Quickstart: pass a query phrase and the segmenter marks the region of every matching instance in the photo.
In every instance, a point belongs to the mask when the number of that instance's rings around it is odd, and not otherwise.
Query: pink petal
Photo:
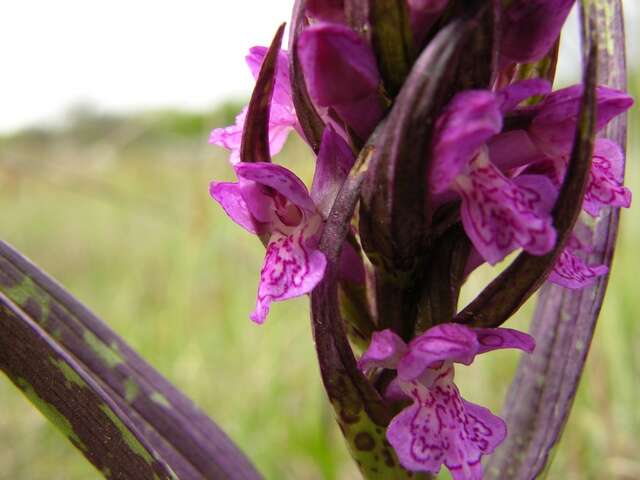
[[[266,226],[260,222],[251,214],[245,201],[242,195],[241,187],[238,183],[218,182],[210,182],[210,196],[219,203],[230,218],[236,223],[250,232],[255,234],[264,230]]]
[[[583,85],[575,85],[554,92],[547,96],[540,106],[539,112],[534,118],[529,130],[548,155],[568,155],[573,143],[579,107],[583,90]],[[624,92],[599,85],[597,89],[596,122],[596,131],[600,130],[610,122],[613,118],[629,109],[633,104],[633,99]]]
[[[437,473],[443,463],[449,468],[455,479],[482,479],[480,461],[482,456],[492,452],[506,437],[506,427],[503,421],[484,408],[464,401],[453,381],[453,367],[448,364],[436,371],[437,377],[432,387],[428,388],[415,382],[403,384],[404,391],[413,398],[414,404],[404,410],[391,421],[387,431],[387,439],[394,448],[402,465],[409,470]]]
[[[628,208],[631,203],[632,194],[622,183],[624,165],[623,152],[617,144],[605,139],[599,139],[596,143],[593,156],[590,180],[585,194],[583,208],[586,212],[595,217],[599,214],[601,208],[606,206],[623,207]]]
[[[608,273],[608,267],[604,265],[589,266],[569,249],[565,248],[561,253],[548,279],[551,282],[566,288],[575,289],[581,289],[594,283],[598,277]]]
[[[503,27],[500,52],[502,56],[501,63],[502,68],[514,63],[528,63],[542,59],[549,51],[559,36],[562,27],[575,0],[514,0],[504,13]]]
[[[429,176],[430,188],[432,192],[437,194],[448,190],[456,176],[460,174],[467,164],[485,143],[502,129],[502,114],[495,96],[491,91],[467,91],[457,94],[447,106],[437,121],[434,137],[434,164]]]
[[[474,161],[469,175],[460,175],[456,180],[455,188],[462,197],[461,216],[465,231],[480,254],[491,264],[499,262],[508,254],[519,247],[534,255],[542,255],[550,251],[555,244],[556,236],[551,217],[546,206],[549,200],[548,193],[554,190],[552,183],[540,175],[533,188],[523,183],[519,185],[505,177],[484,155],[479,155]]]
[[[501,105],[502,112],[508,112],[515,109],[519,104],[533,96],[544,95],[548,94],[551,90],[551,85],[548,81],[541,79],[527,79],[511,84],[495,93]]]
[[[242,135],[247,108],[246,106],[236,117],[235,124],[230,126],[214,129],[211,133],[208,143],[216,145],[231,151],[230,161],[232,165],[240,162],[240,150]]]
[[[295,205],[309,212],[315,213],[316,209],[314,204],[304,184],[297,176],[287,169],[279,165],[264,162],[248,163],[241,162],[235,165],[235,171],[239,178],[254,181],[262,185],[272,188],[281,194]]]
[[[270,153],[272,157],[280,152],[290,132],[296,128],[297,124],[297,118],[292,107],[272,103],[271,107],[269,123],[269,137]],[[226,127],[214,129],[211,133],[209,143],[225,148],[231,152],[229,160],[233,166],[240,161],[240,151],[247,107],[246,107],[238,114],[234,125]]]
[[[400,358],[404,355],[407,350],[407,345],[400,337],[388,328],[387,330],[374,332],[369,347],[362,355],[358,363],[359,369],[363,371],[373,367],[396,368]]]
[[[278,55],[276,75],[273,96],[273,103],[292,107],[292,103],[291,86],[289,72],[289,61],[287,51],[281,50]],[[269,48],[262,46],[256,46],[251,48],[249,53],[245,58],[248,65],[254,78],[257,79],[261,67],[267,52]]]
[[[420,377],[426,369],[444,361],[471,364],[479,348],[476,335],[470,328],[460,324],[446,323],[431,328],[410,342],[408,353],[402,357],[398,366],[398,376],[407,381]]]
[[[331,126],[327,126],[323,134],[319,151],[316,163],[316,167],[311,190],[311,196],[318,208],[325,217],[328,215],[336,197],[355,161],[355,157],[352,150],[338,133]]]
[[[507,132],[501,133],[492,137],[487,144],[491,161],[495,165],[503,172],[537,162],[541,159],[542,154],[536,146],[527,132],[523,130],[513,130]]]
[[[367,139],[373,131],[383,116],[384,112],[379,93],[375,90],[373,93],[363,98],[334,105],[333,108],[340,117],[356,134],[361,139]]]
[[[298,52],[311,97],[318,105],[328,107],[361,99],[370,95],[376,91],[380,82],[380,78],[375,57],[371,48],[367,42],[350,28],[339,24],[320,22],[307,28],[299,37]]]
[[[280,301],[310,293],[323,277],[326,264],[326,257],[313,246],[312,240],[322,223],[316,221],[305,225],[287,236],[277,232],[273,233],[267,248],[264,264],[261,272],[255,311],[250,316],[253,321],[260,324],[264,322],[269,311],[270,304],[274,301]]]
[[[479,345],[478,354],[484,353],[498,349],[515,348],[522,350],[529,353],[533,352],[535,345],[534,338],[523,332],[516,330],[505,328],[474,328]]]

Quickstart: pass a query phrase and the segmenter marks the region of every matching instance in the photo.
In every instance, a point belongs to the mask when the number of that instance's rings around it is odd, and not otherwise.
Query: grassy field
[[[349,460],[326,403],[313,351],[306,298],[275,305],[268,323],[258,328],[247,319],[253,304],[258,271],[263,253],[260,243],[233,224],[207,196],[208,181],[232,177],[223,152],[205,144],[210,128],[228,123],[235,104],[208,116],[162,112],[118,119],[79,112],[68,128],[55,132],[32,130],[0,141],[0,235],[36,261],[101,316],[139,352],[211,415],[249,455],[268,479],[355,479],[359,476]],[[640,478],[640,459],[636,446],[640,434],[639,379],[640,305],[635,285],[640,257],[635,239],[640,238],[640,216],[636,210],[626,211],[609,291],[577,402],[547,478],[572,480]],[[79,480],[99,478],[97,473],[41,416],[8,381],[0,380],[0,480]],[[470,369],[458,368],[459,386],[467,398],[499,410],[518,358],[516,353],[507,351],[484,356]],[[640,142],[636,133],[640,125],[637,108],[632,117],[628,185],[640,193]],[[280,159],[309,178],[313,159],[298,140],[289,144]],[[530,304],[511,325],[526,326]],[[477,277],[464,291],[467,297],[480,287],[482,279]]]

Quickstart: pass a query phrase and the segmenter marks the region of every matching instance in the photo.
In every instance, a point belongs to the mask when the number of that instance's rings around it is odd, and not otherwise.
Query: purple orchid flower
[[[440,201],[451,199],[450,190],[455,191],[462,199],[461,216],[465,230],[482,259],[494,264],[519,247],[535,255],[547,253],[555,243],[555,231],[552,226],[550,214],[567,167],[577,119],[581,86],[575,86],[549,93],[550,85],[543,80],[529,80],[516,83],[498,92],[482,91],[466,91],[455,96],[439,119],[434,150],[436,161],[430,179],[431,190]],[[623,157],[620,148],[609,140],[601,139],[596,142],[590,180],[584,202],[585,211],[595,217],[603,206],[629,207],[632,193],[622,184]],[[578,255],[585,250],[569,246],[563,250],[549,280],[569,288],[583,288],[608,271],[604,266],[588,266]],[[613,118],[630,107],[633,101],[625,93],[598,86],[596,127],[599,131]],[[530,110],[531,124],[527,130],[502,131],[504,113]],[[522,101],[534,95],[544,95],[544,99],[535,107],[517,108]],[[483,262],[472,254],[467,272]]]
[[[256,307],[250,318],[257,323],[263,323],[268,313],[270,303],[306,294],[313,289],[322,278],[326,262],[324,255],[317,248],[318,236],[322,227],[322,220],[303,182],[291,172],[283,167],[269,163],[246,163],[240,162],[233,167],[240,182],[211,182],[210,194],[236,223],[252,233],[266,236],[268,241],[265,259],[261,272]]]
[[[482,480],[481,456],[491,453],[506,437],[506,424],[486,408],[463,400],[454,382],[454,363],[471,364],[476,355],[503,348],[516,348],[531,353],[536,345],[533,338],[519,331],[502,328],[470,328],[459,324],[447,323],[433,327],[407,344],[390,329],[374,333],[370,346],[360,359],[359,366],[363,371],[377,367],[397,370],[397,376],[388,389],[393,395],[401,394],[413,403],[393,418],[387,429],[387,439],[395,450],[402,465],[410,471],[438,473],[443,463],[448,468],[455,480]]]
[[[263,323],[268,313],[270,302],[284,300],[309,293],[323,277],[326,261],[325,257],[317,248],[323,225],[323,218],[328,212],[355,159],[347,144],[330,126],[324,131],[311,193],[297,176],[282,166],[264,162],[250,163],[239,162],[233,166],[239,182],[211,182],[210,194],[223,208],[229,217],[246,230],[267,240],[265,260],[261,272],[256,307],[250,318],[257,323]],[[341,276],[355,283],[362,283],[364,275],[361,257],[347,245],[343,252]]]
[[[546,91],[549,85],[544,82],[528,81],[512,86],[497,94],[489,91],[466,91],[455,96],[438,119],[433,150],[434,164],[430,178],[430,190],[436,197],[436,203],[449,199],[446,192],[454,191],[462,198],[461,217],[466,232],[475,247],[486,261],[494,265],[516,248],[521,247],[535,255],[545,254],[554,246],[556,237],[550,214],[550,206],[546,200],[553,187],[550,181],[541,175],[531,175],[517,179],[508,178],[496,165],[486,143],[502,131],[504,113],[512,109],[529,96]]]
[[[289,63],[287,51],[279,51],[275,83],[269,119],[269,140],[270,152],[272,156],[280,152],[286,141],[290,132],[299,128],[297,119],[292,99],[289,71]],[[227,127],[214,129],[211,133],[209,143],[217,145],[231,151],[230,161],[233,165],[240,161],[240,149],[247,108],[246,106],[236,117],[235,124]],[[250,49],[250,53],[246,57],[246,61],[255,79],[257,77],[267,52],[267,47],[256,46]]]

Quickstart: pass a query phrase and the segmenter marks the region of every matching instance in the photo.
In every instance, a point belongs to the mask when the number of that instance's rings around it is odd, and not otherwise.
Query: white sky
[[[280,22],[289,20],[293,0],[109,0],[0,0],[0,131],[12,130],[30,124],[54,120],[76,103],[90,103],[107,110],[133,110],[148,107],[171,106],[198,109],[206,108],[230,96],[242,97],[249,94],[253,82],[242,58],[250,46],[268,44]],[[632,21],[629,38],[632,49],[637,46],[638,0],[627,0],[626,5]],[[562,72],[566,78],[576,69],[574,64]],[[630,59],[639,56],[637,49],[630,51]]]

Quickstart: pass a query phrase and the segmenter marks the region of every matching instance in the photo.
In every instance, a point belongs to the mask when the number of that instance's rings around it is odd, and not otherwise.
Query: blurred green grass
[[[206,144],[210,128],[230,123],[239,106],[232,103],[206,115],[167,111],[122,117],[101,115],[79,108],[65,127],[57,130],[31,129],[0,140],[0,235],[38,263],[102,317],[137,350],[217,421],[253,460],[268,479],[357,479],[359,474],[351,464],[324,397],[313,349],[306,298],[275,305],[267,325],[258,328],[249,321],[263,251],[260,243],[233,224],[207,196],[208,181],[232,177],[223,152]],[[640,213],[625,211],[611,283],[587,367],[566,432],[547,476],[552,479],[640,479],[640,460],[635,445],[640,432],[639,393],[636,384],[640,362],[637,352],[640,332],[636,319],[640,314],[635,282],[640,261],[635,239],[640,238]],[[97,472],[57,433],[8,381],[0,381],[0,480],[79,480],[99,478]],[[499,352],[479,359],[473,368],[458,369],[459,386],[466,397],[498,411],[519,357],[514,352]],[[640,192],[640,141],[637,136],[640,120],[637,109],[632,111],[627,184],[636,192]],[[312,158],[300,141],[290,141],[279,159],[309,180],[312,170]],[[532,308],[529,304],[513,323],[524,328]],[[476,278],[464,290],[467,298],[481,287],[482,278]],[[637,80],[631,85],[637,98],[640,88]]]

